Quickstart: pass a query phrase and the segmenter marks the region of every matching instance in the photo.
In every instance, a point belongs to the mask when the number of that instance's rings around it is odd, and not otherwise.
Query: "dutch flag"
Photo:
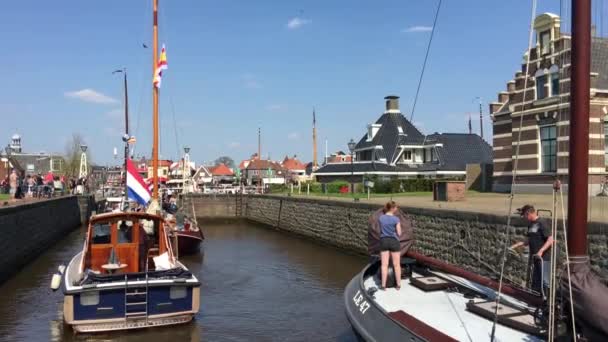
[[[144,181],[137,171],[137,170],[131,159],[127,159],[127,178],[128,198],[138,203],[143,205],[147,205],[151,198],[151,195]]]

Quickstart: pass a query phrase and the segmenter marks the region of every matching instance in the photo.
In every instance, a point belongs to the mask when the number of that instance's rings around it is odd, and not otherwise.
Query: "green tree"
[[[80,162],[82,150],[81,151],[81,146],[86,144],[84,138],[78,133],[73,133],[71,139],[66,144],[63,167],[62,173],[68,177],[77,177],[79,173],[80,169]],[[87,155],[88,169],[91,170],[91,151],[89,146],[86,151]]]
[[[226,165],[227,167],[232,169],[233,168],[235,167],[235,163],[233,159],[231,157],[227,156],[222,156],[218,158],[214,161],[215,165],[218,165],[222,163]]]

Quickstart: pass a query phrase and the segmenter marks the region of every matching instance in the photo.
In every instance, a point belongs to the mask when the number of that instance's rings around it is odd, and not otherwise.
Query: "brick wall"
[[[78,198],[73,196],[59,198],[29,203],[15,206],[0,208],[0,233],[2,237],[0,241],[0,283],[5,281],[20,268],[32,260],[68,233],[81,225],[81,211]],[[82,212],[88,212],[87,208]],[[82,200],[84,205],[86,201]]]
[[[506,218],[501,216],[444,210],[415,208],[402,208],[414,221],[416,240],[414,248],[422,253],[488,276],[496,275],[500,266],[502,249],[506,228]],[[274,196],[250,196],[246,203],[244,212],[247,219],[324,243],[363,254],[367,254],[367,221],[372,212],[378,209],[378,205],[362,203]],[[589,227],[589,250],[593,267],[608,277],[608,231],[606,224],[591,223]],[[526,258],[509,255],[506,267],[506,277],[521,283],[526,279]],[[526,223],[519,218],[515,218],[510,232],[511,236],[509,244],[524,238]],[[565,255],[562,244],[561,256]]]

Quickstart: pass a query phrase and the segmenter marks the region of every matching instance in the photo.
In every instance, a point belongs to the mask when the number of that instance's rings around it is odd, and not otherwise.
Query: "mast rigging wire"
[[[490,341],[495,341],[495,336],[498,317],[498,311],[504,277],[504,272],[508,250],[508,244],[510,237],[511,218],[512,216],[514,193],[515,189],[520,149],[520,145],[522,133],[523,119],[523,113],[520,117],[519,127],[515,159],[513,165],[511,188],[509,199],[509,203],[507,215],[507,220],[506,231],[504,235],[502,259],[501,264],[501,268],[499,280],[498,290],[494,312],[494,318],[491,333],[491,337]],[[526,99],[528,81],[530,77],[529,70],[534,29],[534,23],[537,7],[537,0],[532,0],[531,18],[530,22],[529,31],[526,67],[525,71],[524,88],[521,101],[521,111],[523,112]]]
[[[415,110],[421,87],[426,66],[430,52],[432,42],[436,28],[441,7],[442,3],[442,0],[439,0],[438,5],[436,9],[432,28],[427,47],[424,60],[419,79],[415,96],[410,116],[410,124],[417,129],[413,123],[413,119]],[[391,164],[396,161],[395,159],[399,156],[398,151],[398,146],[401,139],[401,135],[397,130],[396,135],[395,144],[395,148],[390,159],[388,159],[389,156],[385,155],[385,158],[387,158],[387,162]],[[395,126],[398,127],[400,126],[397,120],[396,115],[389,114],[389,118],[394,121]],[[414,158],[413,154],[411,158]],[[426,141],[426,135],[425,138]]]
[[[417,88],[416,93],[414,100],[410,117],[410,122],[412,121],[414,116],[417,102],[424,74],[430,51],[431,45],[436,29],[439,14],[442,3],[442,0],[439,1],[436,11],[432,29],[431,34],[429,39],[425,56]]]

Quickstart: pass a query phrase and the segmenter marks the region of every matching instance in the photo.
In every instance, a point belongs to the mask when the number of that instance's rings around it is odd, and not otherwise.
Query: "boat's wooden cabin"
[[[87,238],[84,248],[84,254],[81,271],[88,269],[99,274],[116,274],[142,272],[146,271],[146,263],[148,263],[148,271],[155,270],[153,258],[166,252],[173,258],[172,252],[166,234],[162,217],[145,213],[133,212],[121,212],[119,213],[109,213],[92,216],[88,227]],[[113,265],[118,266],[113,268],[107,265]]]

